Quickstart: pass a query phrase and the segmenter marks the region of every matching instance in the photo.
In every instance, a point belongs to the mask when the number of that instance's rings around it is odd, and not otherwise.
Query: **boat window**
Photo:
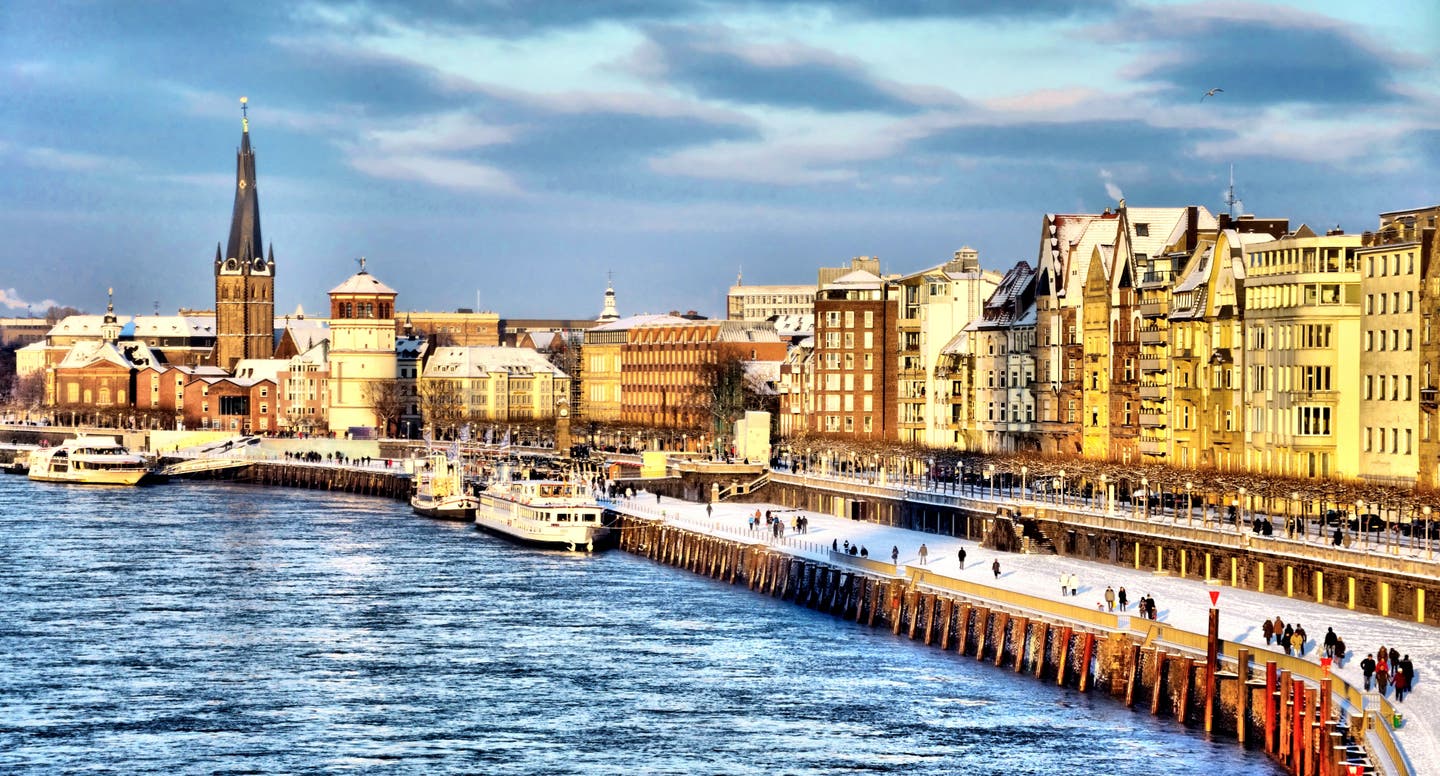
[[[555,513],[555,520],[562,522],[570,522],[570,517],[569,513],[559,512],[561,513]]]
[[[593,513],[585,513],[582,518],[584,522],[596,522],[596,515]]]

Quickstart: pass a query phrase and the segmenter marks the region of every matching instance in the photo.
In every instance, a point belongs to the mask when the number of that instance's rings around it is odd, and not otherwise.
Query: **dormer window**
[[[1135,232],[1137,236],[1145,237],[1149,235],[1149,227],[1148,223],[1135,223]]]

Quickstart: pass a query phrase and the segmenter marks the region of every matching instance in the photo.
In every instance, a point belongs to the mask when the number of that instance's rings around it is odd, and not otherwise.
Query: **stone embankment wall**
[[[884,628],[918,642],[1077,691],[1105,693],[1129,707],[1137,706],[1263,750],[1297,775],[1333,774],[1343,764],[1368,760],[1355,742],[1367,718],[1342,719],[1332,702],[1334,693],[1345,695],[1352,688],[1332,685],[1332,679],[1300,676],[1313,668],[1302,664],[1254,663],[1245,649],[1226,657],[1217,646],[1214,661],[1206,658],[1207,639],[1149,624],[1132,629],[1106,626],[1115,616],[1011,593],[991,599],[972,594],[971,585],[915,571],[901,577],[862,567],[805,560],[768,546],[710,536],[649,519],[625,515],[619,518],[619,548],[654,560],[871,627]],[[1067,609],[1062,617],[1046,609]]]
[[[193,475],[194,478],[222,479],[271,486],[292,487],[385,497],[400,500],[408,500],[412,491],[411,479],[400,471],[381,471],[332,466],[322,466],[276,462],[256,462],[243,467],[209,474]]]
[[[760,501],[979,541],[996,550],[1052,552],[1065,556],[1201,580],[1217,580],[1227,585],[1417,622],[1440,626],[1440,563],[1427,558],[1365,552],[1357,547],[1337,547],[1313,538],[1304,543],[1279,536],[1264,537],[1233,528],[1219,531],[1166,522],[1128,519],[1121,513],[1107,516],[1077,512],[1053,505],[1019,504],[1002,506],[991,500],[945,495],[931,500],[903,500],[894,490],[856,485],[819,482],[800,484],[773,480],[743,500]]]

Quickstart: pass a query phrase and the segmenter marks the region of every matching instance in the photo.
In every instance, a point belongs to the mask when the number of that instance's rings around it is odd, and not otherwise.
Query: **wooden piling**
[[[1020,673],[1023,669],[1024,659],[1028,651],[1030,619],[1026,617],[1018,617],[1016,623],[1016,646],[1014,650],[1014,673]]]
[[[1272,660],[1266,662],[1265,668],[1264,711],[1264,748],[1266,752],[1272,754],[1276,754],[1276,733],[1277,713],[1276,694],[1278,690],[1278,685],[1277,663]]]
[[[995,626],[995,648],[994,665],[998,667],[1003,659],[1006,645],[1010,622],[1010,615],[1003,611],[998,614]]]
[[[1041,620],[1038,624],[1038,632],[1034,635],[1035,649],[1035,656],[1033,669],[1034,677],[1038,680],[1043,678],[1043,673],[1049,654],[1049,645],[1050,623]]]
[[[1078,683],[1078,689],[1082,692],[1087,691],[1089,687],[1095,639],[1095,634],[1087,631],[1084,635],[1083,640],[1082,658]]]
[[[1154,716],[1159,714],[1162,688],[1166,683],[1167,672],[1166,667],[1167,655],[1158,648],[1153,648],[1153,661],[1156,667],[1156,673],[1152,691],[1150,713]]]
[[[990,619],[991,611],[987,608],[981,607],[977,610],[976,625],[977,644],[974,655],[977,660],[982,660],[985,647],[990,635]]]
[[[1070,626],[1065,626],[1062,630],[1060,635],[1059,656],[1057,663],[1057,686],[1064,686],[1066,680],[1068,669],[1070,643],[1073,633],[1073,628]]]
[[[924,644],[929,647],[932,643],[932,640],[934,628],[936,595],[927,592],[922,599],[922,607],[924,610]]]
[[[957,650],[962,656],[967,652],[968,641],[972,611],[972,606],[969,602],[962,603],[959,624],[959,630],[957,638]]]
[[[1140,661],[1141,649],[1140,645],[1132,642],[1129,651],[1129,674],[1127,678],[1124,703],[1127,708],[1133,708],[1135,692],[1137,688],[1141,665]]]
[[[954,602],[952,598],[946,597],[941,600],[941,614],[940,637],[939,648],[943,651],[949,648]]]

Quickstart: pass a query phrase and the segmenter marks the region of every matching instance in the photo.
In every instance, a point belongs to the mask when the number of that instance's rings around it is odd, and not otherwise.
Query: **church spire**
[[[616,297],[611,276],[614,273],[607,273],[607,288],[604,295],[604,299],[602,311],[596,321],[603,322],[608,322],[615,321],[620,319],[616,303]]]
[[[238,259],[242,264],[263,257],[263,246],[256,180],[255,160],[248,131],[248,98],[242,97],[242,136],[241,145],[237,153],[237,178],[232,223],[225,258]]]

